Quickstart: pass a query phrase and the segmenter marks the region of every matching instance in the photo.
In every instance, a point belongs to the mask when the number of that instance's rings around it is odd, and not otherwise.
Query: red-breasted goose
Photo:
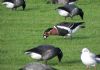
[[[82,24],[85,22],[62,22],[57,24],[54,26],[54,27],[46,29],[43,34],[43,38],[45,39],[51,35],[57,35],[66,37],[67,36],[72,37],[72,34],[76,32],[79,28],[83,28],[86,27]]]

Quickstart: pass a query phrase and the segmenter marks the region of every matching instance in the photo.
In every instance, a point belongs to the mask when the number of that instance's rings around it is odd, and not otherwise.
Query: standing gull
[[[100,63],[100,55],[95,55],[94,53],[90,52],[91,51],[87,48],[83,48],[82,51],[81,57],[82,63],[86,65],[87,69],[88,70],[89,70],[90,66],[93,66],[94,68],[94,70],[96,70],[96,64],[99,63]]]

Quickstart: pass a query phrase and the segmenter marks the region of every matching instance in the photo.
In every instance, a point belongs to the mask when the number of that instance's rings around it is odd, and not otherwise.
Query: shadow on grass
[[[24,10],[22,9],[18,9],[14,11],[24,11],[22,12],[34,10],[33,8],[28,8]]]
[[[64,61],[60,63],[54,62],[56,63],[49,63],[47,64],[53,66],[58,65],[70,65],[77,64],[81,62],[80,60],[73,60],[71,61]]]
[[[0,54],[7,54],[9,52],[6,50],[0,49]]]
[[[56,63],[48,63],[48,65],[53,66],[60,64],[61,63],[54,62]]]
[[[33,8],[28,8],[23,11],[31,11],[35,9]]]
[[[81,37],[83,36],[80,37],[78,36],[79,37],[75,36],[77,37],[72,37],[72,41],[74,39],[78,39],[76,40],[81,39],[88,39],[92,37],[86,36]]]
[[[17,9],[17,11],[28,11],[28,12],[31,11],[38,10],[40,9],[36,7],[33,7],[29,8],[25,8],[25,10],[24,10],[21,8],[22,9]]]
[[[0,42],[4,42],[4,40],[2,39],[0,39]]]
[[[63,39],[66,40],[75,40],[84,39],[88,39],[92,37],[89,36],[75,36],[71,38],[67,38],[61,37],[63,38],[60,37],[55,39],[61,40]]]
[[[80,60],[73,60],[71,61],[66,61],[61,64],[75,64],[80,63]]]

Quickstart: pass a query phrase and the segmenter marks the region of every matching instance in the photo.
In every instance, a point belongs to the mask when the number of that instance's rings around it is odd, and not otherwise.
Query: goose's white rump
[[[40,60],[42,57],[40,54],[32,52],[25,52],[25,54],[28,54],[34,59]]]
[[[7,8],[13,8],[14,6],[14,4],[10,2],[4,2],[1,4],[6,5]]]
[[[58,11],[59,15],[64,16],[69,16],[69,12],[66,11],[61,9],[58,9]]]

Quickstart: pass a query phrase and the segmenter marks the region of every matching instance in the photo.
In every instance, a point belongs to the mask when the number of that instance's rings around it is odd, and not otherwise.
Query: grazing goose
[[[18,69],[21,70],[58,70],[54,68],[48,65],[47,65],[40,63],[35,63],[37,62],[33,63],[29,63],[24,66],[25,67]]]
[[[52,28],[49,28],[44,31],[43,36],[45,40],[49,35],[55,35],[64,36],[64,38],[67,36],[72,37],[72,34],[76,32],[79,28],[83,28],[86,27],[82,24],[85,22],[62,22],[56,25]]]
[[[51,45],[39,45],[38,47],[30,49],[26,51],[25,50],[25,54],[26,54],[30,55],[33,59],[40,60],[46,61],[45,62],[45,64],[47,64],[47,60],[51,59],[56,56],[58,57],[60,63],[63,56],[63,54],[60,48],[57,48]]]
[[[73,4],[65,4],[65,6],[58,7],[57,10],[59,14],[60,15],[65,17],[65,21],[67,17],[71,17],[72,18],[77,15],[79,15],[83,21],[83,19],[84,13],[82,9]]]
[[[100,62],[100,55],[95,55],[94,53],[90,52],[91,51],[87,48],[83,48],[82,50],[81,59],[83,64],[86,65],[87,69],[88,70],[89,70],[90,66],[93,66],[94,68],[94,70],[96,70],[96,64]]]
[[[26,0],[4,0],[2,4],[5,5],[6,5],[7,8],[14,9],[18,9],[16,8],[22,6],[23,10],[24,10],[26,6],[25,1]]]

